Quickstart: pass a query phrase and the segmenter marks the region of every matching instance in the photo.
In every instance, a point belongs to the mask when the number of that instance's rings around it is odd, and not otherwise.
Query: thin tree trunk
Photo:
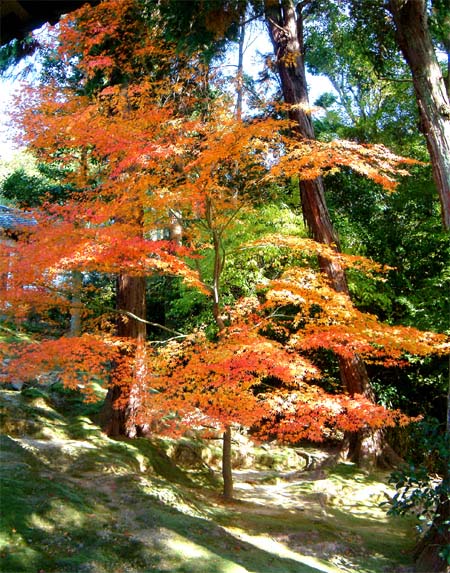
[[[431,160],[433,175],[439,195],[442,209],[442,218],[445,229],[450,230],[450,103],[442,71],[435,54],[427,21],[426,0],[389,0],[388,7],[395,23],[397,42],[411,70],[412,77],[421,121],[421,130],[425,136]]]
[[[237,79],[237,84],[236,89],[237,93],[236,104],[236,119],[240,122],[242,118],[243,100],[243,60],[244,52],[245,32],[244,15],[243,15],[239,26],[238,49],[238,56]]]
[[[220,315],[221,305],[220,278],[225,264],[225,254],[221,240],[221,236],[217,230],[213,228],[212,222],[211,203],[208,201],[207,210],[207,218],[212,232],[214,252],[213,300],[213,314],[219,331],[221,331],[226,327]],[[229,501],[233,499],[234,488],[232,470],[232,430],[230,425],[227,425],[222,436],[222,466],[223,488],[223,498]],[[236,117],[239,122],[242,118],[243,94],[243,52],[245,36],[245,27],[242,16],[239,31],[239,47],[238,58],[237,83]]]
[[[71,307],[70,312],[71,316],[70,323],[70,337],[77,337],[81,335],[81,311],[82,305],[80,296],[82,287],[82,273],[79,271],[72,271],[71,274],[72,290]]]
[[[226,328],[220,314],[221,308],[221,299],[220,282],[221,276],[225,263],[225,255],[218,230],[213,228],[212,221],[211,202],[207,203],[207,217],[212,233],[214,252],[213,301],[213,313],[219,332]],[[229,501],[233,499],[234,488],[232,470],[232,430],[230,425],[227,425],[222,436],[222,461],[223,495],[224,499]],[[245,26],[242,22],[243,18],[241,18],[239,33],[239,47],[238,58],[237,81],[236,119],[240,122],[242,118],[243,96],[243,52],[245,36]]]
[[[212,223],[211,201],[207,201],[207,219],[213,239],[214,255],[213,280],[213,315],[219,332],[225,329],[225,325],[221,316],[221,297],[220,282],[221,276],[224,266],[225,258],[221,241],[220,233],[214,227]],[[222,451],[223,496],[227,500],[233,499],[233,480],[231,464],[231,440],[232,432],[231,428],[228,424],[223,432]]]
[[[290,105],[289,116],[295,123],[299,137],[311,140],[315,137],[309,106],[308,90],[305,70],[303,36],[303,18],[302,9],[308,4],[307,0],[299,3],[296,10],[293,0],[265,0],[265,17],[275,53],[284,101]],[[338,251],[340,247],[338,237],[333,227],[326,203],[322,177],[318,177],[314,180],[300,181],[300,193],[303,216],[311,235],[316,241],[330,245]],[[355,354],[352,358],[339,358],[340,373],[343,386],[351,394],[361,394],[373,400],[373,394],[364,362]],[[361,463],[372,464],[382,455],[382,436],[376,432],[365,431],[359,433],[356,439],[348,440],[347,455]],[[335,290],[349,294],[345,273],[341,265],[335,261],[319,258],[320,268],[326,275]]]
[[[231,427],[228,425],[225,429],[223,436],[223,443],[222,466],[223,488],[223,497],[227,500],[233,500],[233,492],[232,459],[231,453],[232,451],[232,434]]]

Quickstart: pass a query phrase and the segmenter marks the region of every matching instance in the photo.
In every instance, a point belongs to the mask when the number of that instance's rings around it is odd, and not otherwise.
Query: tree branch
[[[109,313],[122,314],[134,319],[139,322],[147,324],[161,329],[167,332],[177,335],[177,337],[185,337],[186,335],[178,331],[169,328],[163,325],[149,321],[140,317],[129,311],[121,309],[107,309]]]
[[[152,345],[164,345],[168,343],[169,342],[180,339],[186,338],[189,335],[185,335],[181,334],[180,335],[169,338],[168,339],[160,340],[147,341],[147,344]]]

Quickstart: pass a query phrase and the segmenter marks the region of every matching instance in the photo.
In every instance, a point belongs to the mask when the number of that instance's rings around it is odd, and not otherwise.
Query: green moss
[[[205,474],[194,469],[186,472],[169,459],[166,441],[142,439],[118,441],[107,438],[90,418],[75,408],[67,415],[61,401],[55,409],[47,396],[25,396],[12,392],[3,397],[5,423],[12,426],[11,417],[25,422],[14,436],[3,436],[0,441],[2,514],[0,533],[0,570],[7,572],[84,573],[300,573],[383,573],[411,563],[412,523],[398,518],[387,518],[378,506],[383,489],[384,474],[367,474],[346,463],[321,472],[296,472],[293,482],[282,481],[275,470],[266,471],[265,475],[274,482],[261,480],[247,488],[268,488],[268,507],[260,500],[224,504]],[[295,507],[273,506],[272,493],[296,502]],[[39,434],[29,435],[29,419],[39,426]]]

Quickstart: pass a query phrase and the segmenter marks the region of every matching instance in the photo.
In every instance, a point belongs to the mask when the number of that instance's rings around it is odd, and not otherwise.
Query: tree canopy
[[[112,435],[133,437],[157,432],[178,435],[187,430],[224,432],[224,496],[232,497],[228,452],[231,428],[242,427],[255,439],[287,441],[359,438],[357,459],[362,460],[370,443],[382,449],[384,428],[406,425],[430,412],[399,396],[409,384],[416,392],[426,374],[412,375],[411,363],[431,372],[431,395],[444,395],[442,358],[450,353],[440,288],[448,284],[448,237],[439,228],[440,215],[446,228],[448,167],[442,151],[448,143],[447,96],[437,78],[438,96],[430,102],[426,88],[416,76],[405,17],[399,18],[400,3],[390,2],[389,34],[383,35],[364,5],[351,1],[345,9],[339,2],[156,2],[136,0],[105,0],[96,6],[86,5],[64,18],[49,42],[42,81],[23,89],[14,115],[21,141],[38,161],[38,172],[15,171],[1,183],[3,196],[21,207],[33,223],[0,245],[1,322],[30,332],[27,343],[0,345],[8,380],[37,378],[43,373],[55,370],[63,383],[92,399],[98,382],[107,390],[103,427]],[[274,101],[260,100],[257,111],[235,104],[243,84],[234,91],[220,67],[226,46],[239,38],[246,19],[264,18],[274,49],[265,77],[277,76],[280,90]],[[317,120],[309,103],[305,69],[329,76],[336,93],[322,96]],[[429,29],[422,24],[430,78],[441,69],[434,53],[433,39],[446,47],[445,22],[436,17]],[[413,85],[397,44],[412,70]],[[429,136],[435,124],[441,130],[436,138]],[[430,258],[426,265],[417,259],[417,253]],[[235,78],[244,77],[240,61]],[[431,413],[444,419],[442,408]]]

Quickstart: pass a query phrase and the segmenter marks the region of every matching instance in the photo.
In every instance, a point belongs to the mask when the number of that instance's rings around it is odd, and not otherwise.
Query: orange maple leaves
[[[278,279],[271,282],[266,296],[268,308],[291,305],[297,309],[290,323],[290,330],[286,344],[300,351],[307,351],[322,348],[328,349],[345,358],[350,358],[356,354],[363,356],[365,360],[382,363],[386,366],[405,363],[408,355],[428,355],[449,352],[450,346],[446,336],[431,332],[423,332],[411,327],[395,326],[382,323],[373,315],[359,311],[345,293],[339,293],[330,287],[326,278],[319,273],[307,268],[291,268]],[[351,256],[346,263],[350,265],[356,264],[361,269],[362,256],[355,259]],[[340,260],[346,260],[346,255],[338,253]],[[371,264],[367,261],[363,266]]]
[[[86,334],[80,337],[66,338],[14,345],[2,349],[11,357],[4,366],[4,376],[6,380],[15,380],[27,381],[31,379],[39,379],[43,374],[54,373],[66,387],[80,391],[87,400],[98,400],[92,384],[96,381],[106,385],[112,363],[120,359],[119,344],[94,336]]]
[[[322,142],[315,140],[303,140],[297,141],[289,140],[287,152],[281,156],[279,161],[273,170],[270,176],[289,175],[298,175],[303,179],[313,179],[326,174],[341,167],[347,167],[365,177],[374,181],[388,190],[396,189],[398,175],[408,175],[407,170],[403,169],[401,165],[411,165],[419,163],[418,161],[396,155],[382,145],[363,145],[356,142],[341,140],[336,140],[329,142]]]
[[[141,392],[141,407],[136,419],[138,423],[153,421],[159,431],[175,435],[183,432],[188,428],[221,430],[233,424],[252,428],[252,436],[256,439],[276,438],[285,442],[295,442],[302,439],[320,441],[336,431],[356,431],[366,427],[377,428],[409,423],[409,418],[398,411],[390,411],[360,395],[329,394],[313,382],[322,375],[315,365],[296,351],[260,335],[254,325],[241,324],[224,330],[217,341],[211,343],[200,333],[192,335],[181,343],[171,343],[151,355],[145,392]]]
[[[32,89],[21,110],[28,143],[42,161],[63,166],[73,192],[63,205],[47,205],[35,213],[37,224],[26,237],[1,257],[5,276],[3,313],[25,315],[30,309],[69,308],[73,291],[64,274],[71,271],[111,273],[145,276],[155,273],[181,276],[191,285],[208,290],[187,261],[205,239],[194,227],[206,229],[217,251],[217,266],[223,265],[220,240],[233,220],[267,182],[294,175],[311,179],[340,165],[351,168],[391,189],[404,161],[379,146],[369,147],[346,142],[320,143],[294,139],[285,135],[289,122],[267,118],[236,122],[225,99],[208,102],[208,114],[194,88],[202,71],[194,66],[195,57],[181,56],[140,19],[135,0],[107,0],[95,8],[84,7],[62,26],[59,54],[67,65],[75,58],[80,80],[76,88],[55,83]],[[103,334],[50,340],[14,349],[9,369],[24,378],[35,377],[41,370],[57,369],[67,386],[89,388],[89,376],[123,387],[135,383],[133,368],[140,365],[138,424],[157,418],[171,430],[189,425],[223,427],[236,423],[251,427],[262,436],[276,436],[283,440],[320,439],[331,429],[354,430],[406,421],[397,413],[391,413],[361,397],[328,394],[311,382],[321,374],[307,356],[312,349],[327,348],[344,357],[357,353],[385,364],[401,361],[406,353],[424,354],[447,351],[443,336],[380,324],[375,317],[359,312],[345,295],[335,292],[321,275],[310,269],[292,268],[268,287],[264,305],[239,301],[231,311],[232,325],[211,342],[201,332],[190,335],[181,343],[172,341],[157,351],[139,349],[133,365],[133,352],[123,352],[127,341],[110,340]],[[318,255],[369,273],[381,271],[380,266],[361,257],[338,254],[330,247],[305,239],[271,235],[253,244],[253,248],[270,243],[311,256]],[[168,224],[170,208],[189,222],[190,249],[156,237]],[[287,329],[266,312],[288,305],[297,309]],[[282,328],[286,344],[271,340],[261,332]]]

